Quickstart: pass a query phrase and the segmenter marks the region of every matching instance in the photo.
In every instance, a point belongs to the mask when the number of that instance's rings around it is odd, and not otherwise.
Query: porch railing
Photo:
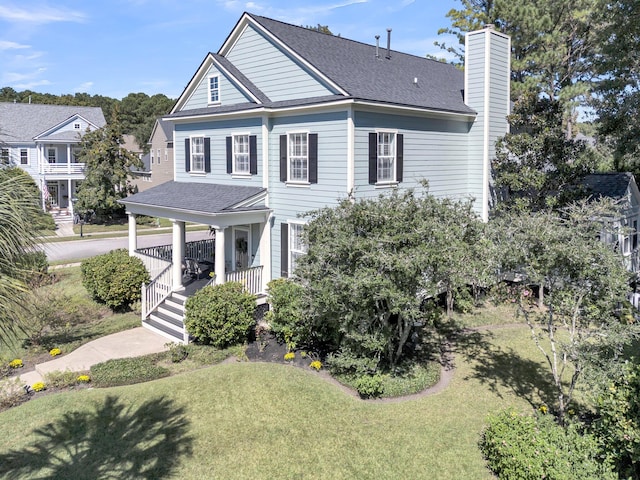
[[[85,163],[45,163],[40,165],[40,174],[83,174],[85,169]]]
[[[142,318],[144,319],[171,294],[172,284],[172,276],[171,265],[169,265],[154,279],[147,285],[143,283],[142,286],[142,296],[141,300]]]
[[[209,261],[213,262],[214,258],[215,246],[215,239],[208,239],[192,242],[187,242],[185,245],[185,257],[193,258],[199,260]]]
[[[259,266],[225,273],[225,282],[240,282],[246,288],[249,293],[256,294],[262,293],[262,272],[263,266]]]
[[[137,250],[133,253],[137,258],[141,259],[146,268],[150,275],[150,278],[153,280],[159,276],[164,270],[172,265],[172,263],[170,260],[170,254],[168,260],[162,257],[153,255],[145,252],[150,249],[143,249],[146,251]]]

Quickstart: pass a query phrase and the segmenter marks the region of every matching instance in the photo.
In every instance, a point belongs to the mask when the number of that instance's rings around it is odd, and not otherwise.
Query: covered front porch
[[[267,283],[271,280],[270,249],[270,211],[264,204],[264,190],[260,188],[170,182],[129,197],[121,202],[126,205],[129,222],[129,254],[141,259],[150,273],[151,283],[142,286],[142,317],[143,325],[172,340],[187,343],[188,335],[184,328],[184,304],[189,296],[208,284],[219,284],[231,281],[237,281],[243,284],[248,291],[256,295],[259,303],[264,303]],[[137,248],[137,219],[138,215],[144,215],[170,219],[173,225],[172,244],[142,249]],[[208,226],[211,238],[194,242],[186,242],[186,223],[193,223]]]

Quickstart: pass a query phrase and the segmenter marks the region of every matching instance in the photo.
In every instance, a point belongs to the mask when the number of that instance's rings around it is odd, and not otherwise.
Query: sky
[[[120,98],[132,93],[142,92],[151,95],[161,93],[177,99],[209,51],[217,52],[244,11],[297,25],[327,25],[334,34],[374,45],[376,34],[381,36],[380,44],[386,48],[386,28],[392,28],[391,49],[421,56],[428,54],[446,57],[445,52],[432,44],[436,40],[456,43],[452,37],[436,35],[439,29],[451,25],[445,14],[452,8],[461,8],[457,0],[258,0],[252,1],[215,0],[1,0],[0,9],[0,87],[11,87],[17,91],[28,89],[41,93],[70,94],[82,92]]]

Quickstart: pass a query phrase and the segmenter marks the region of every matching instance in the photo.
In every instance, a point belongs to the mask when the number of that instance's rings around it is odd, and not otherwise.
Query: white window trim
[[[379,162],[379,157],[378,153],[379,145],[379,134],[393,134],[393,150],[394,148],[393,157],[393,167],[392,169],[393,175],[392,179],[388,180],[379,180],[379,173],[380,171],[378,163],[376,170],[378,174],[378,178],[375,185],[381,188],[385,188],[395,186],[399,183],[397,180],[397,142],[398,130],[388,129],[376,129],[375,131],[377,140],[376,147],[376,161]]]
[[[79,122],[75,122],[77,123],[74,123],[74,129],[76,130],[80,130],[81,128],[81,124]]]
[[[154,163],[154,150],[152,147],[150,150],[150,165],[153,165]]]
[[[286,220],[289,226],[288,251],[288,255],[289,275],[292,276],[295,269],[293,254],[297,253],[301,256],[306,254],[308,250],[307,249],[306,244],[304,250],[293,250],[293,225],[300,226],[304,227],[308,222],[297,220]]]
[[[287,137],[287,181],[284,183],[288,186],[301,186],[305,187],[311,185],[309,181],[309,139],[310,131],[306,130],[307,131],[295,131],[285,132]],[[307,154],[306,155],[307,170],[306,180],[293,180],[291,177],[291,166],[290,149],[291,143],[290,139],[291,135],[298,135],[302,134],[306,135]]]
[[[232,226],[232,252],[231,257],[235,263],[236,255],[236,231],[242,231],[247,233],[247,255],[248,263],[247,268],[251,268],[253,260],[252,249],[252,233],[251,226],[244,225],[242,226]],[[236,270],[236,265],[233,265],[234,271]]]
[[[210,105],[217,105],[221,103],[221,97],[220,78],[220,74],[212,74],[207,77],[207,103]],[[217,78],[217,93],[218,99],[214,101],[211,98],[212,89],[211,88],[211,81],[213,78]]]
[[[232,152],[232,178],[244,178],[251,177],[251,157],[250,140],[251,132],[237,132],[231,134]],[[247,138],[248,155],[247,170],[245,171],[236,171],[236,148],[235,138],[239,136],[246,136]]]
[[[45,157],[47,161],[47,163],[57,163],[58,161],[58,151],[57,147],[53,146],[55,147],[46,147],[45,152]],[[55,152],[54,162],[51,162],[49,159],[49,151],[52,150]]]
[[[7,147],[0,147],[0,165],[11,165],[12,161],[11,148]],[[6,162],[8,163],[4,164],[5,160],[4,152],[6,152]]]
[[[205,164],[204,139],[205,139],[204,135],[195,135],[190,137],[190,164],[189,173],[198,175],[201,174],[205,174]],[[194,155],[194,144],[193,140],[196,138],[202,139],[202,170],[194,169],[194,161],[193,163]]]
[[[30,165],[29,150],[28,148],[20,148],[19,151],[19,163],[22,165]],[[23,151],[26,152],[26,158],[27,162],[23,164],[22,161],[22,153]]]

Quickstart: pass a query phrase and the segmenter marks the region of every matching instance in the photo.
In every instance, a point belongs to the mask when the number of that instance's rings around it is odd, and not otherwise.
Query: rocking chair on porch
[[[203,271],[196,259],[188,257],[185,257],[185,268],[183,276],[188,276],[199,280],[201,275]]]

